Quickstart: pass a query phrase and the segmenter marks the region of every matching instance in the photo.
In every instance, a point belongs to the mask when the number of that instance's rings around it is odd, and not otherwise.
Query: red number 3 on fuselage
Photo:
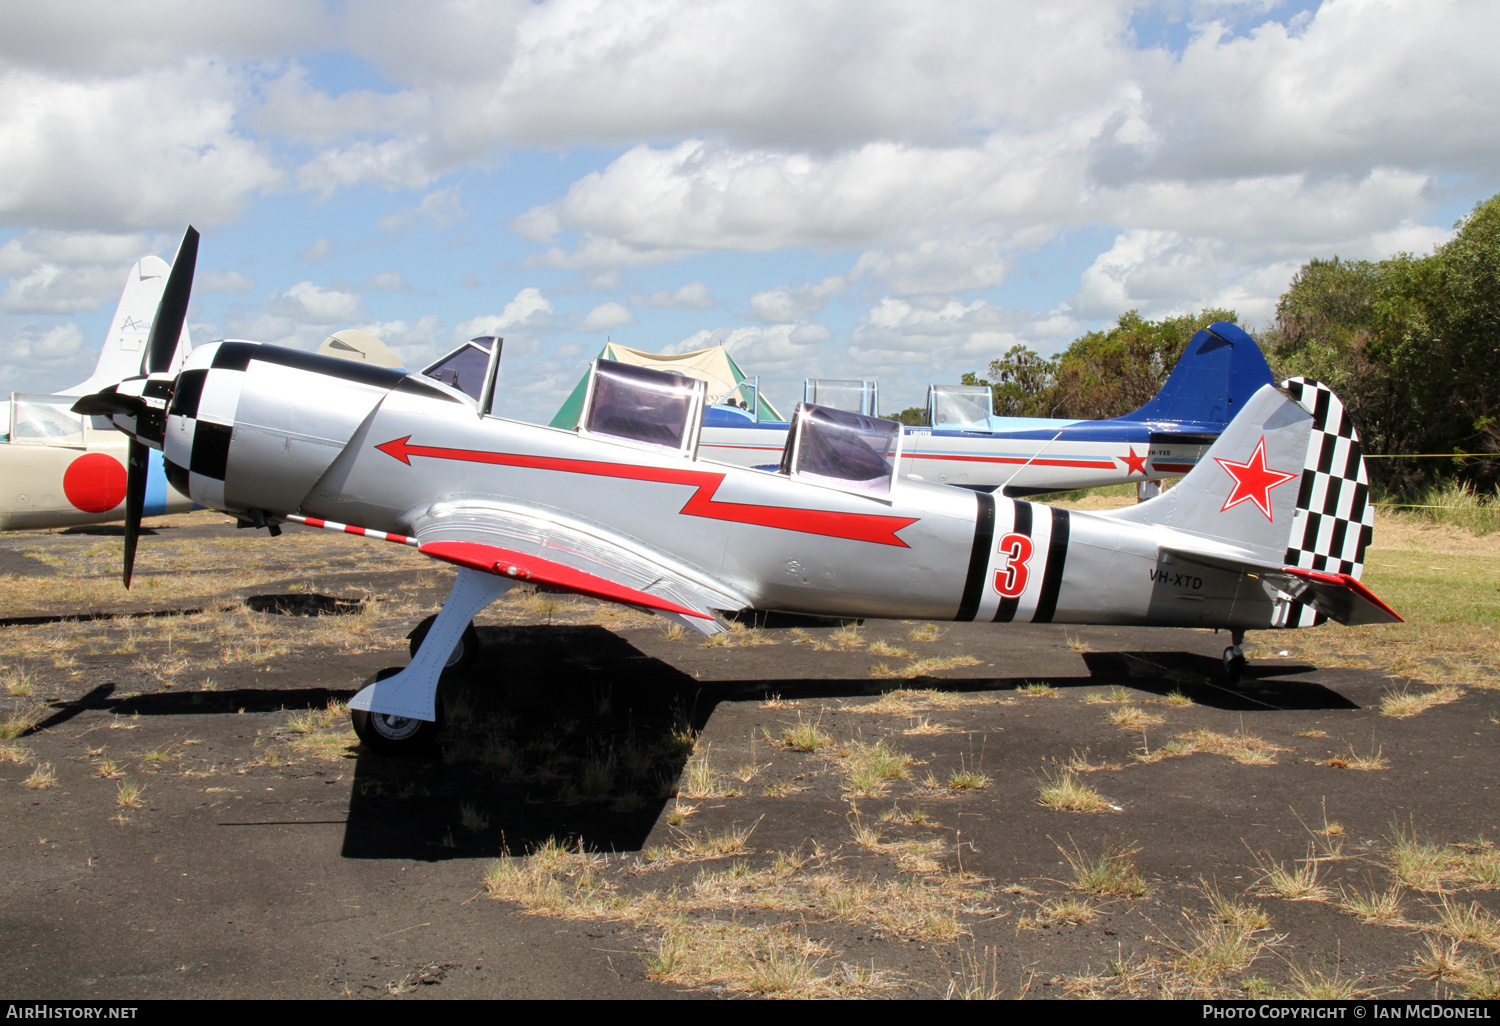
[[[1033,545],[1029,536],[1013,533],[1002,537],[997,550],[1005,559],[1005,565],[995,571],[994,588],[1004,598],[1016,598],[1025,592],[1029,575],[1028,564],[1033,552]]]

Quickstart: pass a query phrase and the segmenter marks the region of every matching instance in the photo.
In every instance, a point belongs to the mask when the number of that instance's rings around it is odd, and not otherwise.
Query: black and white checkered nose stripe
[[[225,480],[234,424],[245,376],[243,368],[215,366],[218,348],[216,344],[194,350],[178,381],[167,418],[164,449],[167,478],[174,486],[200,504],[215,508],[225,507]]]

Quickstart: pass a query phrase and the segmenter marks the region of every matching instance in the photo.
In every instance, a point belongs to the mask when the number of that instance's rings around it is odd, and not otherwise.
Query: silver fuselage
[[[841,616],[1259,628],[1271,624],[1272,598],[1253,576],[1227,570],[1174,574],[1159,549],[1171,530],[899,478],[887,500],[796,480],[788,476],[481,415],[472,400],[428,381],[299,354],[287,364],[245,360],[233,394],[208,378],[198,414],[227,426],[223,453],[212,452],[201,424],[196,442],[180,440],[192,428],[169,418],[165,446],[169,464],[197,465],[186,482],[194,500],[239,515],[299,515],[411,535],[445,503],[523,508],[536,518],[662,553],[745,594],[755,608]],[[212,345],[195,352],[189,371],[214,359]]]

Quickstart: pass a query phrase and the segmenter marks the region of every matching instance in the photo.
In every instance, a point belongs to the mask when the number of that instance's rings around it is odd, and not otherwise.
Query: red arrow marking
[[[909,547],[895,533],[915,522],[917,518],[747,504],[719,501],[713,497],[726,476],[720,473],[486,451],[410,445],[408,436],[376,446],[379,450],[408,465],[414,456],[691,486],[696,490],[679,512],[685,515],[902,547]]]

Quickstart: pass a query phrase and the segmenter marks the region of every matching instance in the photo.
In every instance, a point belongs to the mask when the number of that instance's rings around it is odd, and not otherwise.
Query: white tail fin
[[[146,256],[136,263],[130,271],[93,374],[83,382],[59,393],[65,395],[82,395],[94,393],[105,387],[141,373],[141,361],[151,324],[167,280],[169,265],[158,257]],[[183,327],[171,370],[175,373],[191,348],[188,330]]]
[[[1146,503],[1113,514],[1117,519],[1168,527],[1214,543],[1213,550],[1257,564],[1291,566],[1359,578],[1363,569],[1363,555],[1372,535],[1373,509],[1368,502],[1368,480],[1356,433],[1340,401],[1325,385],[1295,377],[1279,388],[1265,386],[1252,397],[1195,468],[1178,485]]]

